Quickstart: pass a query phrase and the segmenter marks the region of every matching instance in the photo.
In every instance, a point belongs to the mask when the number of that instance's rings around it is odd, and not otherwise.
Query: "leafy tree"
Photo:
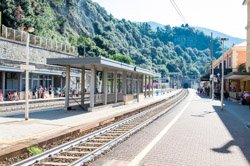
[[[109,58],[113,60],[114,60],[128,64],[134,64],[134,62],[131,58],[130,56],[126,55],[118,54],[114,54],[116,55],[113,55]]]

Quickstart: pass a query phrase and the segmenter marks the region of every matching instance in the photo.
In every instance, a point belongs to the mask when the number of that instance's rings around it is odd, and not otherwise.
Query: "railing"
[[[51,50],[61,52],[67,53],[75,55],[78,55],[78,52],[76,47],[72,46],[68,43],[63,43],[52,40],[42,37],[37,36],[30,34],[30,44],[36,46],[37,46]],[[27,38],[27,33],[23,31],[21,31],[6,27],[7,26],[2,25],[2,34],[0,33],[1,36],[5,38],[25,43]]]

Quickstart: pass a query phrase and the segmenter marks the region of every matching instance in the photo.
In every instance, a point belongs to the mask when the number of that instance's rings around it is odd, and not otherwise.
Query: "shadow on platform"
[[[214,113],[216,112],[214,111],[204,111],[204,113],[202,114],[196,115],[192,115],[190,116],[197,117],[204,117],[209,114]]]
[[[44,110],[36,111],[32,112],[32,110],[29,114],[29,118],[31,119],[35,119],[52,120],[56,120],[65,118],[87,113],[88,112],[84,110],[78,106],[74,106],[73,105],[72,110],[66,111],[62,108],[58,108],[54,110]],[[11,113],[8,115],[0,117],[3,118],[18,118],[23,119],[24,117],[24,113],[12,114]]]
[[[213,150],[214,152],[223,153],[231,153],[230,148],[230,147],[234,146],[238,146],[241,149],[242,153],[245,157],[249,164],[250,162],[250,130],[247,129],[238,119],[234,118],[232,118],[233,115],[228,112],[226,105],[224,111],[222,111],[220,106],[213,106],[214,109],[229,132],[233,138],[234,139],[227,142],[221,147],[215,147],[210,150]]]

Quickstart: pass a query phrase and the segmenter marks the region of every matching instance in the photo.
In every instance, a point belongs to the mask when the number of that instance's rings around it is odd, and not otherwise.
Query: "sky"
[[[243,0],[174,0],[176,3],[190,26],[197,26],[207,28],[221,32],[235,37],[246,38],[246,32],[245,28],[247,23],[247,6],[242,5]],[[184,23],[179,16],[169,0],[92,0],[99,4],[103,7],[116,18],[121,19],[123,18],[127,20],[138,22],[154,21],[164,25],[179,26]]]

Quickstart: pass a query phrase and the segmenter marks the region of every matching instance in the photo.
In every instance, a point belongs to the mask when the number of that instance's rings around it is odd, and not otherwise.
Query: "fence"
[[[60,52],[69,53],[69,54],[78,55],[78,52],[76,47],[72,46],[68,43],[62,43],[52,40],[42,37],[37,36],[30,34],[30,44],[35,46],[39,46],[43,48]],[[5,38],[25,43],[27,38],[27,33],[22,31],[21,31],[6,27],[7,26],[2,25],[2,34],[0,33],[1,36]]]

